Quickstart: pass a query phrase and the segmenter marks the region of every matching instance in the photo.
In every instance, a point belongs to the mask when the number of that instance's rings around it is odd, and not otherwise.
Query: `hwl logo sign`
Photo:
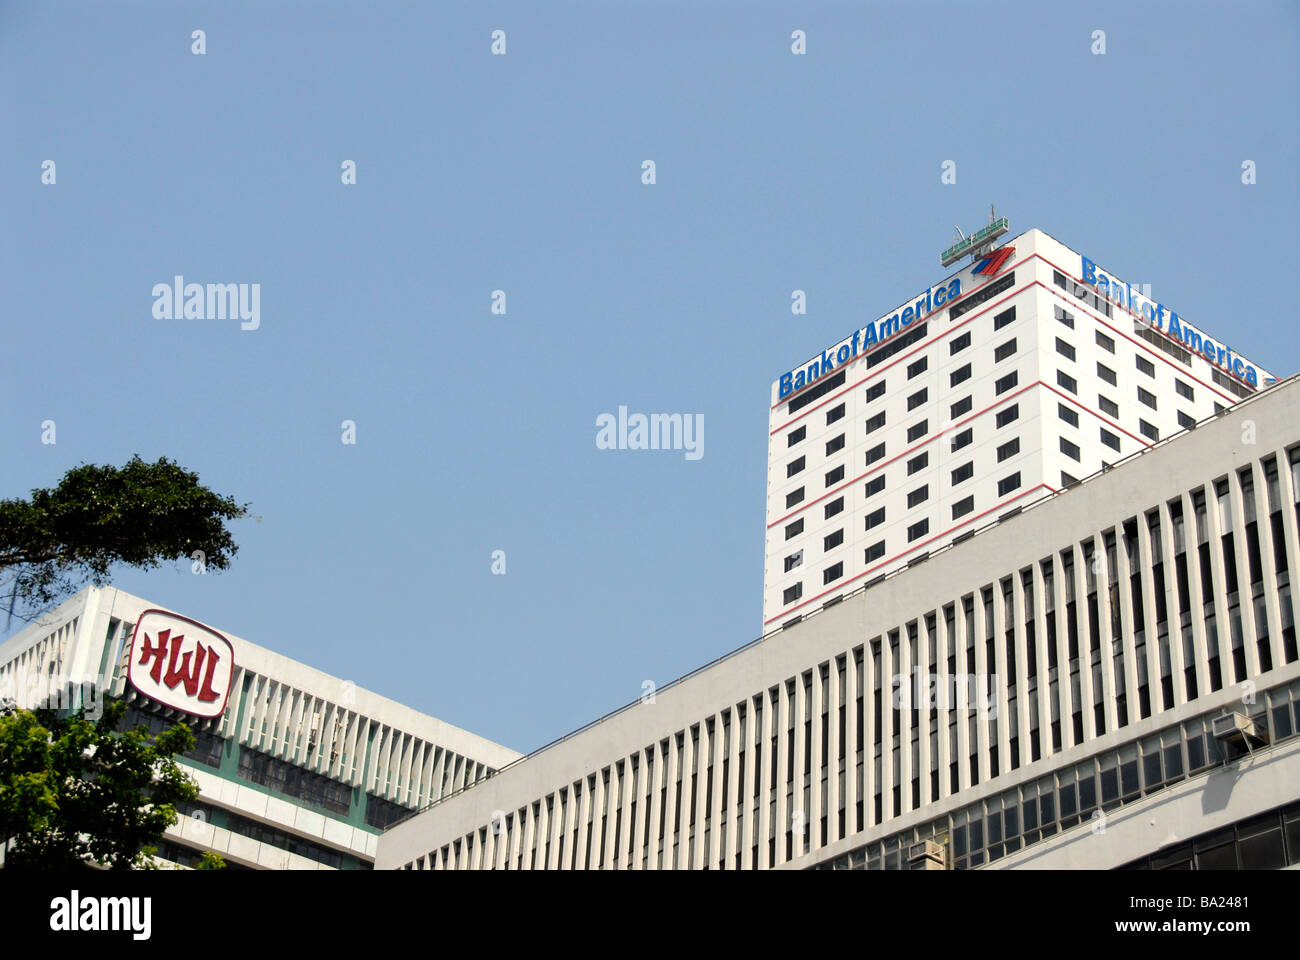
[[[198,644],[193,651],[185,651],[179,670],[177,664],[178,656],[183,648],[185,639],[183,635],[172,637],[170,630],[163,630],[158,635],[157,644],[151,644],[148,634],[144,636],[143,649],[139,664],[144,665],[153,657],[154,663],[149,675],[155,683],[160,682],[170,690],[175,690],[178,684],[183,684],[186,695],[208,703],[216,701],[219,695],[212,689],[213,674],[221,656],[215,649]],[[199,680],[205,657],[209,657],[207,672],[204,676],[201,690]],[[192,672],[188,671],[191,656],[195,656]],[[165,658],[167,662],[166,674],[162,673]]]
[[[198,623],[161,610],[149,610],[142,614],[136,625],[128,667],[128,677],[132,686],[145,696],[166,706],[197,717],[211,718],[220,716],[224,710],[233,674],[233,648],[225,637]]]

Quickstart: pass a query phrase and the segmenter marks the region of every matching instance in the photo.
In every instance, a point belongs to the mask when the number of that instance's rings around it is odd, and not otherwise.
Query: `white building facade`
[[[567,737],[392,827],[379,839],[377,869],[662,869],[1095,867],[1282,867],[1300,863],[1300,665],[1290,573],[1300,568],[1300,376],[1226,407],[1182,434],[1124,448],[1124,461],[1024,505],[1018,513],[985,515],[972,536],[825,605]],[[1095,335],[1075,306],[1075,339]]]
[[[1275,382],[1271,375],[1188,322],[1169,305],[1115,279],[1108,269],[1036,229],[1027,231],[777,379],[771,389],[763,617],[765,631],[947,545],[988,520],[1044,496],[1187,427]]]
[[[157,732],[177,721],[190,725],[197,746],[177,760],[201,788],[198,801],[186,805],[158,851],[159,860],[190,867],[204,850],[219,852],[230,866],[258,869],[372,869],[380,832],[392,821],[481,779],[520,756],[516,752],[237,637],[222,635],[221,659],[234,655],[229,684],[216,683],[225,698],[224,711],[206,720],[145,697],[127,677],[129,662],[149,667],[148,653],[177,637],[135,636],[135,625],[158,606],[113,588],[87,588],[0,646],[0,697],[27,708],[44,704],[85,709],[93,717],[104,696],[128,700],[126,727],[142,723]],[[189,646],[183,656],[173,656],[167,670],[183,672],[197,651]],[[187,628],[197,634],[206,629],[192,621]]]

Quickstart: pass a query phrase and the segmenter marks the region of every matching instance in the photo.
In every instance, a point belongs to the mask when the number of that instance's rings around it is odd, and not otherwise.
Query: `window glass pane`
[[[1235,845],[1231,842],[1207,849],[1198,849],[1197,856],[1197,867],[1202,870],[1238,870]]]
[[[987,818],[987,824],[988,840],[990,844],[998,844],[1002,842],[1002,820],[1001,811],[994,811],[989,814]]]
[[[1096,785],[1095,776],[1090,772],[1080,779],[1078,786],[1080,812],[1087,813],[1096,806]]]
[[[1122,792],[1125,797],[1135,794],[1139,791],[1137,761],[1131,761],[1121,765],[1120,771]]]
[[[1241,869],[1277,869],[1286,865],[1285,860],[1281,828],[1278,826],[1266,832],[1243,838],[1240,842]],[[1276,814],[1271,814],[1271,818],[1276,821]]]
[[[1118,789],[1118,771],[1114,769],[1110,769],[1101,771],[1101,783],[1102,799],[1103,803],[1108,803],[1118,798],[1119,794]]]
[[[1290,736],[1292,732],[1291,718],[1289,706],[1285,703],[1273,709],[1274,729],[1274,734],[1278,739]]]
[[[1161,769],[1161,757],[1159,751],[1144,755],[1143,760],[1143,779],[1145,786],[1149,789],[1154,786],[1158,786],[1163,780]]]
[[[1300,863],[1300,819],[1294,819],[1285,823],[1284,829],[1286,836],[1286,840],[1290,863]]]
[[[1177,744],[1164,748],[1164,760],[1165,774],[1168,779],[1175,779],[1181,776],[1183,772],[1182,765],[1182,758],[1180,746]]]
[[[1151,859],[1151,869],[1155,870],[1176,869],[1191,869],[1191,843],[1184,843],[1168,850],[1153,855]]]

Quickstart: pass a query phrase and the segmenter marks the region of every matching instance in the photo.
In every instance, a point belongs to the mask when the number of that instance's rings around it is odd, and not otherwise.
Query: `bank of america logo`
[[[973,270],[973,274],[992,276],[996,275],[1014,252],[1015,248],[1011,246],[1004,246],[981,260]]]

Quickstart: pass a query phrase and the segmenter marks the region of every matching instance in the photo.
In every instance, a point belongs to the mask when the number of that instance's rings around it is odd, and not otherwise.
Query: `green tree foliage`
[[[144,726],[119,732],[118,728],[126,708],[123,701],[107,701],[100,718],[92,723],[80,711],[61,717],[50,710],[26,711],[10,707],[0,710],[0,841],[6,846],[5,867],[20,869],[78,869],[94,864],[111,869],[128,869],[149,866],[149,857],[166,828],[177,821],[176,804],[196,799],[198,786],[172,758],[194,746],[194,736],[183,722],[152,738]]]
[[[205,851],[200,856],[199,864],[194,868],[197,870],[217,870],[226,869],[226,863],[224,859],[220,854],[213,851]]]
[[[206,568],[226,570],[238,548],[225,522],[246,516],[248,507],[200,485],[198,475],[165,458],[149,464],[136,455],[124,467],[84,465],[69,470],[54,489],[33,489],[30,499],[0,499],[0,570],[14,574],[14,589],[26,608],[38,610],[67,597],[87,580],[102,586],[115,563],[148,569],[170,560],[190,561],[195,551],[202,551]]]

